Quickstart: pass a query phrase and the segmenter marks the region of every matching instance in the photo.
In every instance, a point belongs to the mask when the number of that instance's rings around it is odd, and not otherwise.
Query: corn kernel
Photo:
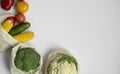
[[[10,30],[13,26],[13,22],[10,20],[6,20],[6,21],[1,24],[3,25],[1,25],[3,29],[7,32],[11,31]]]
[[[20,42],[26,42],[34,38],[34,33],[32,32],[26,32],[16,35],[14,35],[13,38],[14,38]]]

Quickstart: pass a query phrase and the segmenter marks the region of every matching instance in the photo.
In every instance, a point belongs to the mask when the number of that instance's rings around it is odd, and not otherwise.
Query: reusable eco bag
[[[73,57],[73,56],[68,50],[64,49],[56,49],[54,50],[49,54],[45,64],[44,65],[43,70],[43,74],[78,74],[77,66],[78,68],[77,60],[74,66],[72,66],[73,64],[73,62],[71,66],[69,62],[69,65],[65,64],[64,65],[64,61],[60,64],[63,66],[59,66],[61,65],[57,63],[61,63],[57,61],[61,59],[61,55],[69,55],[66,57],[70,56]],[[64,59],[68,59],[65,57],[63,59],[62,57],[62,61]],[[63,69],[57,69],[61,67]],[[67,71],[65,68],[67,68],[68,67]],[[72,71],[71,72],[71,73],[68,72]],[[50,73],[48,72],[51,71]],[[55,62],[56,61],[58,62]],[[68,70],[69,69],[71,70]]]
[[[34,48],[30,46],[22,43],[19,44],[12,48],[11,56],[10,60],[11,74],[39,74],[40,73],[43,62],[42,61],[42,57],[40,57],[39,65],[36,69],[32,70],[31,70],[28,72],[23,71],[19,69],[15,66],[14,59],[15,61],[16,54],[18,50],[21,50],[21,48],[25,48],[29,47]],[[36,49],[34,49],[37,53],[41,56],[38,50]]]
[[[3,29],[2,29],[1,25],[4,20],[8,17],[13,16],[12,14],[3,14],[5,15],[0,15],[0,52],[2,52],[8,49],[13,47],[14,46],[19,43],[17,40],[16,40]]]

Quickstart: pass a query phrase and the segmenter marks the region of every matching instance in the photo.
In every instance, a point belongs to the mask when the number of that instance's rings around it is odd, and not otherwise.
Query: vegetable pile
[[[15,16],[11,16],[9,17],[1,24],[2,28],[12,36],[13,36],[13,38],[20,42],[26,42],[33,39],[34,37],[34,33],[30,31],[26,32],[23,31],[25,31],[32,25],[28,22],[26,22],[24,14],[26,12],[29,10],[29,4],[23,0],[18,0],[18,2],[16,2],[15,6],[16,12],[17,10],[17,14]],[[8,11],[12,8],[14,4],[14,0],[1,0],[1,5],[2,9],[3,9],[7,11]]]
[[[12,48],[10,64],[11,68],[11,74],[38,74],[42,66],[42,62],[40,54],[33,48],[24,44],[24,42],[26,42],[32,40],[34,37],[34,33],[32,31],[28,31],[31,25],[29,21],[28,23],[24,14],[25,13],[29,10],[29,5],[26,1],[22,0],[18,0],[15,5],[15,8],[17,13],[15,15],[7,17],[4,21],[1,22],[1,19],[0,22],[0,40],[1,40],[0,45],[0,51],[4,51],[9,48]],[[78,65],[76,59],[67,51],[60,51],[56,50],[49,55],[44,68],[44,70],[43,68],[44,74],[78,74]],[[14,0],[1,0],[1,8],[4,10],[9,11],[14,5]]]

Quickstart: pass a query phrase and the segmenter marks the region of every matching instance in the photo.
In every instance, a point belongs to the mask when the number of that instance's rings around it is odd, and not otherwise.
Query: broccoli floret
[[[14,62],[15,62],[15,65],[18,68],[24,71],[28,72],[28,71],[35,69],[39,66],[40,56],[37,52],[35,52],[33,48],[23,48],[23,49],[20,49],[18,50],[15,58],[15,61]],[[19,65],[16,65],[20,63],[22,63],[22,68],[21,65],[20,66]],[[18,63],[17,62],[18,62]],[[17,63],[17,64],[16,64]]]
[[[22,68],[23,64],[22,60],[18,59],[15,60],[15,65],[18,69]]]
[[[18,50],[17,53],[16,57],[20,59],[24,57],[24,50]]]

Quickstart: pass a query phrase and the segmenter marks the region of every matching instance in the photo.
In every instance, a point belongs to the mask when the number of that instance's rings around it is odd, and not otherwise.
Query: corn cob
[[[11,31],[10,30],[13,26],[13,22],[11,20],[7,20],[3,22],[1,26],[2,26],[3,29],[7,32]]]
[[[34,33],[32,32],[23,32],[25,33],[18,34],[13,36],[13,38],[19,41],[20,42],[26,42],[34,38]]]

